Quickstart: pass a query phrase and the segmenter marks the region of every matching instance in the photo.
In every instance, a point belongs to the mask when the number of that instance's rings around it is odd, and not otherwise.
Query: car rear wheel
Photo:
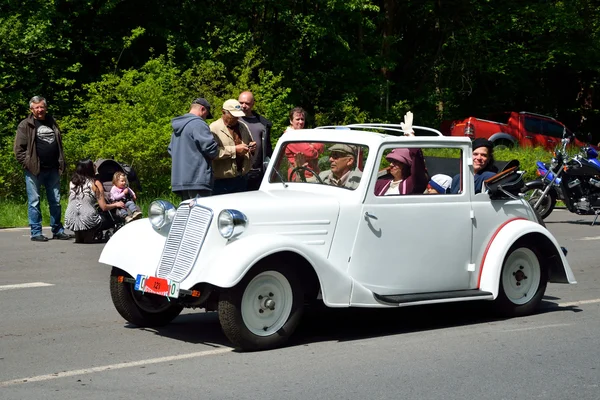
[[[493,146],[494,146],[494,150],[500,150],[511,149],[514,147],[514,143],[508,140],[504,139],[502,139],[494,141]]]
[[[170,322],[181,313],[183,306],[174,302],[166,297],[135,291],[132,283],[118,281],[118,276],[125,276],[130,277],[125,272],[113,266],[111,273],[110,282],[110,291],[112,300],[115,307],[119,313],[124,319],[133,324],[142,327],[147,327],[164,326]]]
[[[295,330],[300,320],[303,310],[304,291],[300,281],[292,269],[284,265],[270,266],[265,265],[256,267],[253,271],[249,272],[239,284],[221,294],[219,301],[218,312],[220,323],[225,334],[235,347],[249,351],[261,350],[278,347],[284,344]]]
[[[527,242],[521,241],[514,244],[509,251],[504,261],[500,277],[499,290],[498,298],[494,301],[497,309],[503,316],[519,316],[531,314],[538,310],[547,285],[547,270],[541,262],[541,258],[536,248],[531,246]]]

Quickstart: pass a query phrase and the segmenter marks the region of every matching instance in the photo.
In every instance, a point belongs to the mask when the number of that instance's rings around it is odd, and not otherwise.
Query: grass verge
[[[28,227],[27,207],[27,201],[7,200],[2,200],[0,203],[0,229],[5,228],[24,227]],[[171,193],[150,199],[141,198],[137,202],[138,206],[141,208],[144,216],[148,216],[148,208],[151,202],[158,198],[167,200],[175,204],[179,203],[179,197]],[[46,199],[42,198],[41,202],[42,220],[43,226],[50,226],[50,221],[49,206]],[[64,214],[66,210],[68,199],[64,196],[61,200],[62,215],[61,220],[64,224]]]

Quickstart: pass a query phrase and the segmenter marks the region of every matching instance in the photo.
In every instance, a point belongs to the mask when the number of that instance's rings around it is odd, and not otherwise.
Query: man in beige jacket
[[[234,99],[229,99],[223,104],[221,119],[214,121],[209,127],[219,147],[218,155],[213,161],[213,172],[215,180],[213,190],[213,195],[240,192],[247,190],[248,174],[251,168],[251,156],[256,150],[256,143],[252,138],[250,131],[244,123],[239,122],[239,118],[245,115],[239,102]]]

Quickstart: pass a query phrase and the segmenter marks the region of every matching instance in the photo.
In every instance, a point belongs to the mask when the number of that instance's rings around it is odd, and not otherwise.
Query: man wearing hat
[[[172,158],[171,184],[173,192],[179,194],[183,200],[200,196],[211,196],[213,180],[212,161],[218,154],[218,147],[204,119],[212,118],[210,102],[203,98],[197,98],[192,103],[189,112],[173,119],[171,123],[173,130],[170,143],[168,147],[168,151]]]
[[[472,143],[472,154],[474,173],[475,193],[480,193],[482,190],[483,182],[487,179],[495,175],[498,171],[494,164],[495,162],[493,154],[493,144],[488,140],[484,138],[477,138]],[[450,192],[454,194],[461,192],[461,181],[460,174],[456,174],[453,178]]]
[[[240,192],[247,190],[248,174],[251,168],[251,156],[256,150],[256,143],[252,139],[249,129],[244,123],[240,123],[239,119],[245,115],[240,103],[234,99],[229,99],[223,103],[221,118],[215,121],[210,125],[210,129],[218,145],[218,155],[213,161],[213,169],[215,178],[213,195]]]
[[[337,143],[330,147],[330,155],[329,159],[330,163],[330,169],[320,173],[319,176],[325,184],[342,187],[353,190],[357,188],[360,182],[362,172],[356,169],[357,148],[353,145]]]

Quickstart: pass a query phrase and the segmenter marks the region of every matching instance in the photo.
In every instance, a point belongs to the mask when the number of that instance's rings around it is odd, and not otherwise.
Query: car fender
[[[491,292],[494,298],[498,296],[500,276],[504,261],[508,251],[515,242],[523,237],[531,235],[536,237],[536,243],[541,243],[540,238],[551,248],[545,247],[545,255],[549,249],[558,257],[555,266],[550,270],[551,281],[555,282],[568,283],[574,284],[576,281],[570,266],[559,245],[553,236],[546,228],[535,222],[519,218],[515,218],[507,221],[498,228],[492,236],[484,252],[480,265],[480,271],[478,283],[478,288],[483,291]]]
[[[153,229],[148,218],[130,222],[117,231],[105,245],[99,258],[99,262],[120,268],[134,278],[137,274],[142,274],[151,276],[155,275],[157,264],[161,258],[162,251],[164,247],[167,237],[167,231],[163,234]]]
[[[183,288],[202,282],[225,288],[233,287],[256,265],[262,260],[274,254],[285,252],[293,252],[305,259],[315,272],[319,280],[323,300],[329,307],[345,307],[349,306],[353,280],[343,271],[332,264],[309,245],[303,244],[292,238],[280,235],[260,234],[233,241],[224,248],[214,253],[207,259],[198,259],[190,274],[182,283]]]
[[[515,137],[509,134],[503,132],[499,132],[490,136],[489,140],[493,143],[499,140],[507,140],[514,144],[515,145],[518,143]]]

